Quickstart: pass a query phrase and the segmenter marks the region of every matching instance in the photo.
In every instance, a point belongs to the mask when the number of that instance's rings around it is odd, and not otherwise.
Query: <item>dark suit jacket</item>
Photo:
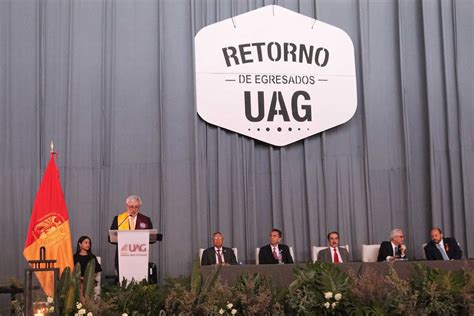
[[[203,266],[208,265],[212,265],[216,264],[216,254],[214,246],[206,249],[203,253],[201,261],[201,265]],[[235,255],[232,249],[227,247],[222,247],[222,252],[224,259],[224,263],[234,265],[238,263],[237,262]]]
[[[450,259],[462,259],[462,251],[459,246],[456,240],[448,237],[443,239],[444,246],[448,248],[447,254]],[[424,248],[425,254],[427,260],[444,260],[441,253],[433,241],[430,241]]]
[[[321,250],[318,254],[317,261],[324,262],[332,262],[332,253],[331,255],[332,248],[328,247],[328,248]],[[338,247],[339,252],[341,256],[341,258],[344,263],[349,262],[349,254],[345,247]]]
[[[273,255],[271,245],[267,245],[261,248],[260,247],[259,258],[259,263],[262,264],[278,264],[278,260],[275,259]],[[290,264],[294,263],[293,259],[290,253],[288,245],[280,244],[279,243],[278,248],[282,256],[282,262],[286,264]]]
[[[378,257],[377,261],[386,261],[387,256],[394,256],[394,253],[391,242],[389,241],[383,241],[381,244],[378,255]],[[406,258],[406,253],[405,256],[400,258]]]

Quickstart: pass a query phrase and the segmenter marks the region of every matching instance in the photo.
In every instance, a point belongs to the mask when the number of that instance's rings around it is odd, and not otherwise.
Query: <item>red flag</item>
[[[73,268],[73,256],[68,214],[65,200],[60,181],[59,171],[55,162],[54,152],[52,152],[42,180],[39,187],[34,203],[23,254],[27,260],[35,260],[39,259],[39,251],[40,247],[44,246],[46,250],[46,259],[51,260],[57,260],[55,267],[60,268],[60,274],[66,266]],[[54,286],[53,280],[54,276],[52,272],[38,272],[36,275],[45,293],[49,296],[53,296]]]

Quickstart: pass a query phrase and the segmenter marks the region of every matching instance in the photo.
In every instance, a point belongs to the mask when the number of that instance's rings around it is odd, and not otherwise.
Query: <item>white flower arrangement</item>
[[[326,301],[326,302],[322,304],[325,309],[327,310],[335,310],[339,304],[341,299],[342,299],[343,295],[340,293],[326,292],[324,292],[322,293]],[[334,312],[330,311],[329,313],[333,313]]]
[[[231,312],[232,315],[234,315],[238,312],[237,311],[236,309],[232,309]]]
[[[88,312],[84,306],[83,306],[81,302],[76,302],[76,306],[77,312],[73,315],[75,316],[79,316],[83,315],[88,316],[93,316],[93,314],[92,312]]]
[[[49,304],[53,304],[54,302],[54,301],[53,297],[48,296],[47,299],[47,303]]]
[[[232,309],[233,305],[232,303],[229,303],[226,305],[228,309]]]
[[[219,314],[222,315],[226,312],[225,311],[222,307],[219,311]]]

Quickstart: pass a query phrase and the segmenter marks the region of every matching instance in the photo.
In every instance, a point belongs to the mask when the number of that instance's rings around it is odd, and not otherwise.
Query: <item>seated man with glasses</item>
[[[213,247],[208,248],[203,252],[201,262],[201,266],[218,264],[227,265],[233,265],[238,264],[234,253],[231,248],[223,247],[224,238],[222,232],[214,232],[213,235]]]
[[[390,241],[384,241],[382,242],[379,250],[378,257],[377,261],[385,261],[406,260],[406,252],[407,248],[404,242],[404,235],[402,230],[397,228],[398,229],[393,229],[390,235]]]

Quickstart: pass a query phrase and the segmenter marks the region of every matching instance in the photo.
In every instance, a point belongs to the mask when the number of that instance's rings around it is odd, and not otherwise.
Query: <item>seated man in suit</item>
[[[431,231],[431,240],[424,248],[425,254],[427,260],[445,260],[462,259],[462,251],[459,246],[456,240],[448,237],[444,238],[442,232],[440,228],[434,227]]]
[[[224,237],[221,232],[214,232],[213,235],[213,247],[208,248],[203,252],[201,262],[201,266],[218,264],[229,265],[233,265],[238,264],[234,253],[231,248],[223,247]]]
[[[398,229],[393,229],[390,235],[390,241],[384,241],[382,242],[379,250],[378,257],[377,261],[392,261],[402,259],[406,259],[406,252],[407,248],[404,242],[404,235],[402,230],[397,228]]]
[[[261,247],[259,254],[259,264],[277,264],[279,263],[290,264],[294,263],[293,259],[290,253],[288,246],[280,243],[282,236],[282,232],[277,229],[272,229],[270,236],[270,244],[263,247]]]
[[[334,231],[327,234],[327,239],[329,243],[329,247],[320,251],[318,254],[317,261],[325,262],[340,263],[345,262],[349,262],[349,253],[345,247],[339,247],[339,236],[338,232]]]

